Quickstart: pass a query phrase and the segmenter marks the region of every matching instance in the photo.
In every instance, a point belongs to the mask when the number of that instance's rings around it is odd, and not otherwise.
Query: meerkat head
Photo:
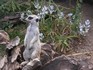
[[[26,19],[26,21],[30,24],[37,24],[38,26],[39,22],[39,17],[36,15],[28,15]]]

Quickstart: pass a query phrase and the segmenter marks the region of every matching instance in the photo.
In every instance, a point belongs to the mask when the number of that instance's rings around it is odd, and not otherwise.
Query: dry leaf
[[[8,45],[7,43],[7,49],[11,49],[15,46],[16,46],[20,43],[20,39],[17,35],[17,37],[10,41]]]

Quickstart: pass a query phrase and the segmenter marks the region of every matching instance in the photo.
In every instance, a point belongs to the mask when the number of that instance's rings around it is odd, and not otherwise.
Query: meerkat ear
[[[36,19],[36,22],[39,22],[39,19]]]

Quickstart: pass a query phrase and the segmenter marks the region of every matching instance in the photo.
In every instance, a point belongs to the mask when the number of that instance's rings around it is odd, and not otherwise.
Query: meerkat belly
[[[25,49],[23,53],[23,56],[26,61],[29,61],[31,58],[31,54],[33,51],[33,49],[29,50],[30,49]]]
[[[36,42],[38,43],[34,43],[33,46],[33,52],[31,54],[31,59],[34,59],[39,57],[41,52],[41,47],[39,41]]]
[[[30,45],[30,43],[33,37],[34,37],[34,33],[28,32],[26,38],[26,44],[28,48]]]
[[[37,51],[41,49],[40,42],[38,40],[37,42],[33,44],[34,50],[38,50]]]
[[[26,60],[35,59],[33,58],[38,58],[39,54],[41,53],[41,49],[40,42],[38,40],[37,42],[33,44],[32,49],[28,49],[27,47],[23,53],[24,59]]]

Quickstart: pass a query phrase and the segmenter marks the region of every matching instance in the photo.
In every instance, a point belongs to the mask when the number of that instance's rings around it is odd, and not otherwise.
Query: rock
[[[42,66],[41,62],[38,61],[37,60],[33,66],[29,65],[30,62],[28,62],[28,64],[23,67],[22,70],[35,70],[40,69],[38,68]]]
[[[0,44],[4,44],[4,45],[8,43],[10,39],[8,33],[3,30],[0,30]]]
[[[17,47],[20,42],[20,38],[17,36],[9,42],[6,46],[6,49],[10,49],[9,50],[15,47],[16,45]]]
[[[1,70],[19,70],[20,66],[18,62],[10,63],[12,62],[7,62]]]
[[[5,55],[0,61],[0,68],[1,70],[4,66],[6,62],[7,64],[7,56]]]
[[[30,65],[26,65],[25,68],[24,66],[22,70],[33,70],[31,66]]]
[[[49,61],[53,58],[54,58],[56,54],[56,57],[58,55],[52,48],[50,44],[43,44],[41,48],[42,49],[41,56],[41,60],[42,64],[44,64]]]
[[[77,61],[74,60],[69,58],[69,57],[64,56],[60,56],[58,57],[57,57],[53,59],[42,67],[40,70],[77,70],[78,68],[78,66]]]

